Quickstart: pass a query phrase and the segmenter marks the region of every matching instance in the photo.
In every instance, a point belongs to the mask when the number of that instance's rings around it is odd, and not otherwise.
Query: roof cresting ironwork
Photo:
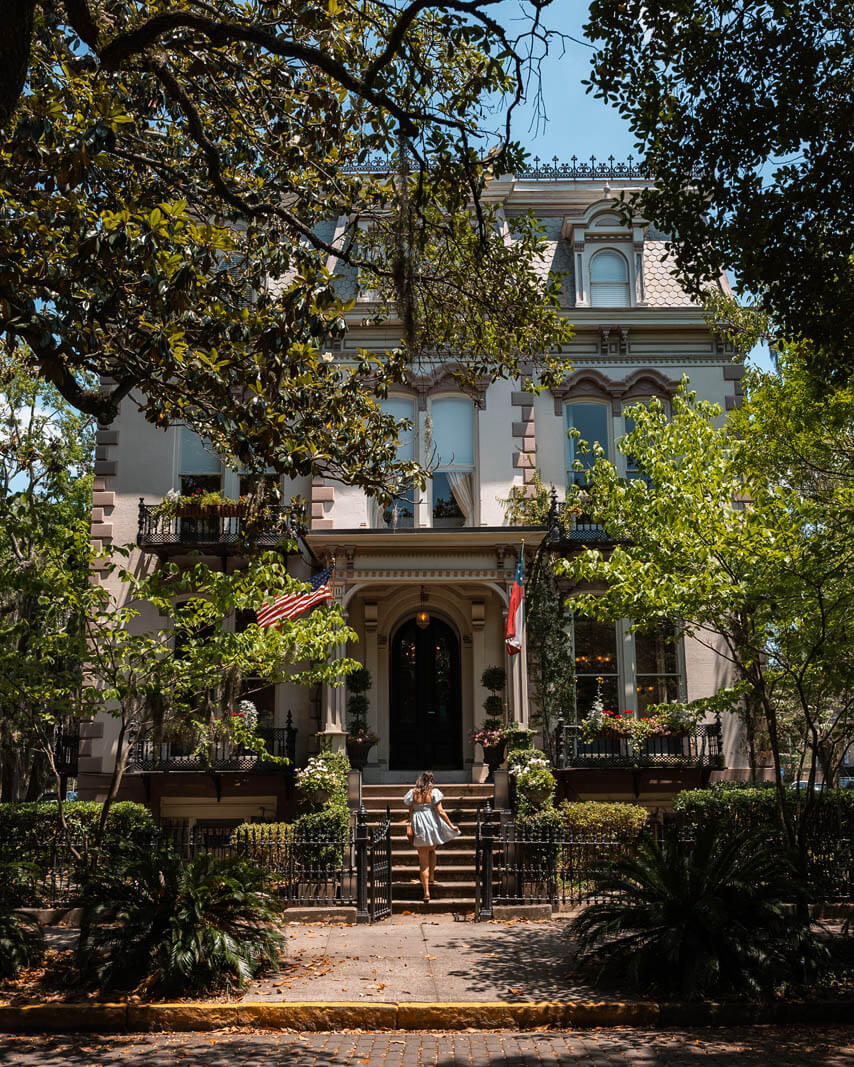
[[[559,181],[563,180],[592,181],[630,179],[648,179],[649,175],[641,163],[631,153],[624,162],[618,162],[612,154],[603,161],[598,161],[594,154],[586,161],[580,161],[574,154],[568,162],[561,162],[558,156],[554,156],[551,161],[541,160],[539,156],[534,156],[529,165],[518,170],[514,177],[523,180]],[[345,173],[386,173],[396,168],[397,162],[394,157],[374,156],[359,163],[346,165],[343,169]]]

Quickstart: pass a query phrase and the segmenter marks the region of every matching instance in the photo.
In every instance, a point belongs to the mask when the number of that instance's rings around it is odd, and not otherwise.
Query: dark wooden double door
[[[460,644],[452,628],[440,619],[432,618],[425,628],[418,627],[414,619],[407,621],[397,630],[391,645],[390,680],[390,770],[425,770],[444,771],[462,769],[462,733],[460,687]]]

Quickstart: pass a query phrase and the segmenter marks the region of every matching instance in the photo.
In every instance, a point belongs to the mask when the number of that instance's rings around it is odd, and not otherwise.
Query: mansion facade
[[[621,191],[637,188],[641,179],[593,176],[583,178],[505,176],[489,184],[488,194],[508,218],[532,210],[542,219],[548,241],[545,267],[564,272],[563,311],[576,331],[567,353],[574,369],[558,387],[533,395],[521,381],[496,381],[473,395],[460,393],[449,365],[410,379],[383,403],[394,416],[411,420],[414,429],[400,444],[400,456],[429,462],[434,475],[423,491],[415,489],[383,508],[359,489],[319,478],[283,484],[283,496],[302,495],[310,504],[310,525],[299,556],[290,556],[289,569],[301,579],[335,561],[334,593],[359,641],[343,650],[370,670],[368,726],[379,736],[363,775],[366,783],[409,783],[427,766],[444,782],[480,782],[485,774],[481,750],[469,739],[484,717],[481,677],[487,666],[506,667],[508,712],[522,726],[538,722],[526,654],[507,657],[504,640],[508,599],[522,539],[530,557],[547,531],[509,526],[504,512],[511,487],[532,485],[537,474],[561,496],[573,476],[572,428],[601,447],[629,478],[634,473],[615,446],[627,427],[626,406],[655,396],[667,406],[685,374],[700,397],[729,410],[739,404],[742,369],[729,346],[709,330],[702,310],[672,277],[665,236],[641,221],[624,226],[614,201]],[[176,519],[166,531],[151,520],[152,510],[171,490],[214,489],[236,499],[242,492],[241,473],[227,469],[186,426],[157,431],[126,403],[114,425],[99,431],[91,535],[98,545],[136,543],[139,566],[167,557],[180,561],[195,549],[231,568],[242,565],[227,520]],[[574,632],[579,717],[595,705],[642,711],[650,702],[707,697],[729,681],[727,661],[692,639],[667,644],[660,634],[633,634],[628,619],[612,626],[578,618]],[[121,796],[147,801],[162,818],[237,820],[281,817],[287,797],[276,767],[193,767],[175,745],[168,751],[141,751],[131,762]],[[294,746],[298,766],[317,748],[319,734],[338,747],[346,739],[346,688],[277,685],[258,696],[262,721],[278,743]],[[611,772],[606,765],[585,769],[568,793],[586,798],[660,801],[677,787],[654,769],[643,776]],[[104,796],[115,750],[115,723],[106,715],[82,728],[78,784],[81,799]],[[396,342],[391,332],[366,324],[366,304],[357,302],[348,331],[334,355],[341,359],[361,348],[382,351]],[[745,764],[735,720],[722,723],[720,763],[731,769]]]

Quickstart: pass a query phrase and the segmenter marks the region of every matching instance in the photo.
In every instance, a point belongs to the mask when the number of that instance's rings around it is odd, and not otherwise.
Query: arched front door
[[[418,628],[414,619],[405,622],[397,631],[391,645],[390,681],[390,752],[389,769],[394,770],[462,770],[462,735],[460,684],[460,644],[451,627],[439,619],[432,618],[425,629]]]

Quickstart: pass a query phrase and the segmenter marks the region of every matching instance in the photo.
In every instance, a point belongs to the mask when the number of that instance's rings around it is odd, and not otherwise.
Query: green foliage
[[[579,835],[590,834],[632,840],[647,826],[649,819],[648,809],[636,804],[615,802],[595,802],[591,801],[577,802],[563,801],[557,808],[563,830],[569,835]]]
[[[264,967],[279,962],[284,952],[284,937],[271,925],[276,916],[262,888],[262,873],[254,863],[241,858],[220,859],[204,853],[186,862],[172,851],[155,851],[130,866],[120,878],[104,880],[89,888],[95,903],[87,906],[82,924],[78,955],[82,971],[95,976],[102,990],[127,990],[136,988],[161,995],[239,989]]]
[[[94,456],[94,423],[71,410],[55,390],[25,370],[25,354],[20,347],[0,345],[0,424],[4,429],[0,445],[0,798],[6,801],[37,797],[45,788],[58,789],[52,763],[54,734],[57,727],[69,729],[81,713],[82,663],[86,652],[82,626],[91,595],[89,586],[91,473]]]
[[[595,45],[590,82],[595,94],[616,105],[635,135],[652,182],[635,203],[636,210],[668,235],[674,261],[697,295],[727,267],[784,338],[809,341],[809,365],[817,384],[834,377],[842,384],[851,379],[854,326],[850,293],[854,284],[854,261],[849,234],[854,198],[849,148],[851,73],[854,49],[848,0],[795,0],[782,6],[749,0],[700,0],[687,6],[682,0],[593,0],[586,32]]]
[[[491,694],[483,700],[483,707],[486,714],[490,721],[496,720],[500,723],[502,719],[502,715],[504,707],[504,702],[502,697],[496,694]]]
[[[531,747],[518,747],[509,749],[506,756],[506,761],[508,770],[511,775],[515,774],[517,770],[521,770],[531,762],[543,759],[543,753]]]
[[[786,822],[788,846],[796,848],[795,829],[782,803],[782,745],[784,737],[812,782],[819,767],[832,782],[846,747],[854,740],[854,647],[850,637],[854,601],[854,554],[851,535],[854,512],[854,478],[844,476],[845,452],[835,452],[819,419],[824,403],[802,408],[803,382],[795,375],[776,387],[764,375],[750,381],[747,404],[729,426],[719,427],[720,408],[697,400],[684,384],[673,398],[670,418],[658,401],[629,408],[635,429],[617,443],[620,450],[635,457],[649,479],[625,480],[613,464],[599,457],[588,477],[584,510],[620,541],[609,554],[589,548],[557,566],[572,583],[602,582],[603,594],[574,593],[574,610],[601,619],[631,618],[639,630],[668,622],[702,642],[714,640],[732,666],[754,765],[760,724],[764,727],[778,772],[778,807]],[[794,426],[801,449],[814,440],[819,455],[835,454],[835,465],[824,475],[804,472],[785,437],[786,425]],[[814,802],[813,789],[799,795],[798,804],[808,810]],[[838,389],[829,409],[839,419]]]
[[[351,819],[345,798],[336,797],[320,809],[303,813],[297,816],[292,827],[293,835],[297,842],[294,846],[294,858],[296,863],[310,868],[333,870],[340,868],[345,857]]]
[[[556,780],[546,759],[542,755],[540,759],[530,760],[514,773],[518,809],[527,812],[552,807]]]
[[[209,10],[176,0],[164,22],[159,11],[121,0],[107,11],[36,5],[33,32],[25,18],[3,22],[16,57],[29,67],[0,106],[7,127],[0,162],[3,209],[0,215],[0,332],[27,340],[30,363],[74,404],[109,423],[129,392],[156,427],[184,419],[223,453],[259,471],[271,466],[285,476],[323,474],[382,493],[425,472],[396,459],[397,424],[377,403],[413,362],[452,352],[468,379],[484,374],[515,377],[529,360],[558,381],[566,371],[550,354],[571,337],[559,309],[560,279],[538,277],[542,230],[527,216],[507,222],[482,195],[488,179],[516,168],[524,156],[517,145],[494,145],[491,104],[523,85],[525,34],[517,47],[478,2],[453,11],[437,0],[403,11],[395,4],[223,0]],[[401,328],[384,357],[363,350],[344,361],[325,360],[331,342],[342,336],[356,290],[376,292],[367,314],[393,299]],[[391,172],[367,165],[377,156],[389,157]],[[117,383],[100,393],[99,379]]]
[[[818,959],[818,949],[808,927],[787,916],[784,904],[791,896],[792,871],[780,850],[763,839],[708,825],[699,828],[695,844],[686,843],[676,832],[669,832],[661,846],[650,837],[640,838],[632,851],[594,879],[593,892],[608,899],[588,906],[572,923],[571,930],[587,960],[603,961],[603,967],[635,989],[693,998],[720,992],[768,996],[788,980],[804,977],[804,966]]]
[[[33,964],[40,956],[43,949],[43,931],[34,917],[14,911],[12,905],[22,898],[28,872],[26,866],[16,862],[7,862],[0,857],[0,978],[14,977],[20,970]]]
[[[322,810],[330,805],[343,805],[346,810],[348,776],[350,765],[346,753],[324,750],[309,758],[306,767],[297,771],[297,785],[304,801],[310,808],[319,806]]]
[[[11,978],[16,976],[19,971],[34,964],[41,956],[44,945],[43,931],[34,917],[10,909],[8,902],[4,902],[0,909],[0,978]]]
[[[726,825],[763,832],[768,836],[778,837],[781,832],[777,795],[772,782],[755,785],[744,782],[719,782],[706,789],[683,790],[674,797],[673,811],[697,824],[713,821]],[[854,790],[825,789],[818,792],[815,798],[815,809],[811,814],[812,832],[828,821],[836,832],[835,836],[844,837],[854,829]],[[797,819],[800,815],[800,791],[787,788],[784,795],[786,804],[792,818]]]
[[[553,556],[541,548],[526,582],[525,599],[527,646],[530,673],[535,683],[537,718],[542,725],[544,747],[550,752],[555,729],[559,720],[569,723],[575,722],[575,665],[572,650],[572,619],[558,590]],[[547,526],[552,500],[551,490],[542,481],[539,471],[535,469],[534,496],[527,496],[526,487],[511,490],[509,498],[504,502],[507,521],[519,525]],[[570,525],[575,509],[570,499],[558,506],[558,519],[565,525]]]
[[[14,900],[22,906],[40,905],[37,886],[57,865],[57,855],[64,856],[69,875],[78,882],[85,881],[90,866],[97,865],[117,871],[141,848],[148,848],[155,829],[149,808],[132,802],[121,802],[112,806],[107,819],[104,835],[98,848],[96,842],[102,809],[102,803],[75,801],[63,804],[66,826],[78,853],[77,858],[64,847],[65,837],[56,802],[0,804],[0,864],[24,865],[30,877],[21,877],[9,891],[15,890]]]
[[[481,677],[481,685],[495,694],[505,689],[506,683],[506,672],[504,668],[499,666],[491,666],[484,670]]]
[[[352,694],[365,694],[372,686],[372,678],[371,673],[366,667],[362,666],[350,672],[347,678],[347,689]]]

